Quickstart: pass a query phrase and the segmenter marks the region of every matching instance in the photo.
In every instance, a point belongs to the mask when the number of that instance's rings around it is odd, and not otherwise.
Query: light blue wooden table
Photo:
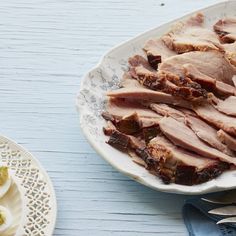
[[[195,10],[217,2],[216,0],[146,0],[97,0],[1,0],[0,5],[0,116],[0,126],[2,134],[10,137],[30,150],[40,161],[48,172],[55,186],[58,203],[58,217],[54,236],[134,236],[149,235],[187,235],[180,212],[185,197],[157,192],[147,188],[133,181],[119,173],[100,158],[86,141],[79,128],[78,115],[75,108],[75,98],[83,74],[98,62],[99,58],[111,47],[144,31]]]

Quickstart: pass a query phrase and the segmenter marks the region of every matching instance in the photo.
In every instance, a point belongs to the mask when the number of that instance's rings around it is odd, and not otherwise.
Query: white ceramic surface
[[[105,122],[101,116],[101,113],[105,106],[106,102],[105,91],[116,89],[118,86],[119,80],[126,69],[127,71],[127,59],[134,54],[143,54],[142,47],[147,39],[161,36],[170,29],[171,24],[177,21],[187,18],[197,12],[194,12],[183,17],[146,32],[114,48],[105,55],[95,68],[86,74],[81,84],[80,91],[77,98],[77,104],[80,114],[80,122],[82,129],[88,140],[95,150],[107,161],[114,167],[121,172],[139,182],[154,189],[155,189],[165,192],[184,194],[200,194],[236,188],[236,171],[227,171],[217,178],[202,184],[193,186],[185,186],[174,184],[165,185],[158,177],[152,175],[146,170],[133,162],[127,155],[116,150],[105,143],[107,139],[103,133],[102,128],[105,124]],[[227,1],[201,10],[201,12],[205,14],[206,27],[211,27],[219,19],[226,16],[236,16],[236,1]]]
[[[56,198],[52,184],[47,174],[38,161],[27,151],[22,147],[6,137],[0,136],[0,164],[9,168],[9,172],[12,179],[12,185],[7,193],[0,201],[0,205],[4,206],[9,209],[13,217],[13,225],[1,236],[51,236],[54,230],[57,212]]]

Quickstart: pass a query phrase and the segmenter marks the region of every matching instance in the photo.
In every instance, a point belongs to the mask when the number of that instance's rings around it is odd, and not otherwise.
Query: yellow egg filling
[[[3,166],[1,167],[0,168],[0,186],[4,185],[7,180],[9,176],[8,175],[8,168]]]

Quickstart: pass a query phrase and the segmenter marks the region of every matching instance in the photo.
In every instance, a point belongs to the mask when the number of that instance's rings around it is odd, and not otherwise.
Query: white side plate
[[[96,67],[89,72],[84,78],[81,83],[80,91],[77,98],[77,104],[80,114],[80,123],[83,131],[90,143],[97,152],[100,155],[114,167],[121,172],[141,183],[154,189],[166,192],[185,194],[200,194],[219,191],[236,188],[236,171],[227,171],[217,178],[203,184],[192,186],[186,186],[174,184],[165,185],[159,178],[151,174],[146,170],[133,162],[127,155],[116,150],[105,143],[107,139],[103,133],[102,128],[105,124],[105,122],[101,116],[101,113],[104,108],[106,101],[106,91],[115,89],[124,71],[127,70],[127,59],[131,56],[137,54],[143,54],[142,47],[147,39],[161,36],[170,29],[171,24],[176,21],[182,20],[197,12],[194,12],[176,20],[144,33],[114,48],[105,55]],[[215,22],[219,19],[228,16],[236,16],[236,1],[228,1],[200,10],[205,15],[206,27],[212,27]]]
[[[5,206],[11,213],[13,217],[13,225],[5,232],[0,236],[49,236],[53,235],[53,231],[55,226],[57,211],[57,205],[54,190],[51,182],[47,174],[35,157],[22,147],[6,137],[0,136],[0,165],[7,166],[12,180],[12,185],[7,193],[0,201],[0,205]]]

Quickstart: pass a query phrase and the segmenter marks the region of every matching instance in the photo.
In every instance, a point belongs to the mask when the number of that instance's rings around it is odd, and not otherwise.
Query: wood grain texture
[[[123,176],[102,160],[87,143],[79,128],[78,116],[75,107],[75,98],[83,74],[98,62],[99,58],[111,47],[144,31],[195,10],[217,2],[216,0],[161,0],[149,0],[145,1],[137,0],[49,0],[2,0],[0,4],[0,13],[1,17],[0,30],[0,121],[1,133],[15,140],[26,147],[39,159],[51,177],[55,187],[58,203],[58,217],[54,236],[61,236],[95,236],[188,235],[182,221],[181,210],[185,197],[157,192],[147,188]]]

